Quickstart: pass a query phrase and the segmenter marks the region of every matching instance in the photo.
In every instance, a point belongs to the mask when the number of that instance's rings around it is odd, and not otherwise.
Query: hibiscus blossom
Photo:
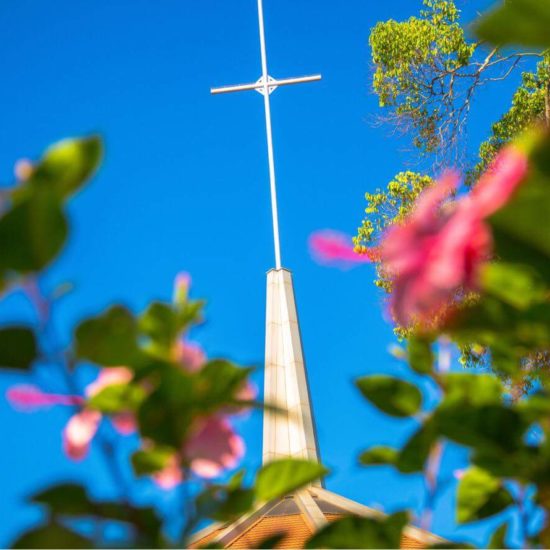
[[[470,194],[457,200],[446,208],[441,205],[458,187],[459,177],[455,172],[448,172],[431,188],[423,192],[417,200],[415,207],[402,224],[391,226],[383,238],[380,246],[383,269],[392,279],[391,310],[397,322],[405,326],[417,321],[430,323],[450,305],[461,291],[477,291],[481,265],[492,257],[492,237],[490,228],[484,219],[508,202],[527,172],[527,156],[511,145],[501,152]]]
[[[343,268],[347,268],[359,263],[372,263],[375,251],[367,250],[363,253],[359,253],[352,244],[352,237],[339,232],[331,230],[322,230],[312,234],[309,239],[309,245],[310,251],[314,259],[320,264],[333,265],[339,266]]]

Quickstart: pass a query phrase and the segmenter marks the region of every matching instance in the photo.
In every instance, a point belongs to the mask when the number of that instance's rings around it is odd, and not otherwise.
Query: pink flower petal
[[[7,389],[6,396],[11,405],[17,409],[29,412],[39,408],[57,405],[64,405],[68,406],[75,405],[81,405],[84,401],[82,397],[74,395],[53,394],[44,392],[38,387],[31,385],[17,385]]]
[[[216,416],[212,416],[198,422],[189,439],[184,446],[183,451],[185,459],[189,461],[191,470],[201,477],[210,478],[218,476],[223,470],[235,467],[244,454],[244,443],[241,437],[236,434],[227,420]]]
[[[181,341],[181,340],[177,342],[175,349],[175,359],[183,368],[189,372],[197,372],[203,367],[207,359],[202,347],[198,344],[193,342]]]
[[[133,373],[129,368],[121,366],[122,367],[115,367],[103,368],[95,381],[86,387],[85,392],[88,397],[92,397],[100,392],[107,387],[112,385],[125,384],[129,383],[133,378]]]
[[[509,145],[501,150],[489,168],[481,177],[473,189],[471,196],[474,205],[482,217],[486,217],[492,214],[506,204],[527,175],[528,169],[528,156],[513,145]]]
[[[355,252],[351,237],[339,232],[328,230],[314,232],[309,239],[309,246],[311,254],[318,263],[331,265],[336,264],[344,267],[354,265],[352,264],[371,263],[373,260],[371,254],[360,254]]]
[[[113,425],[118,432],[123,435],[129,435],[137,431],[137,423],[136,418],[134,413],[130,412],[123,412],[115,415],[111,418]]]
[[[78,461],[84,459],[88,453],[90,444],[97,431],[102,415],[97,411],[85,409],[71,417],[64,430],[63,435],[64,449],[67,455],[72,459]]]
[[[158,486],[165,490],[171,490],[183,482],[183,476],[178,457],[174,455],[163,469],[153,474],[152,478]]]

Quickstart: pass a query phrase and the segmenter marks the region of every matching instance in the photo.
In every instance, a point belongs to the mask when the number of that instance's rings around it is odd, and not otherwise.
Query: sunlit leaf
[[[428,340],[420,338],[412,335],[408,342],[408,357],[411,368],[416,372],[420,374],[428,374],[432,372],[434,357],[431,347],[431,342]]]
[[[362,453],[359,458],[360,463],[366,465],[393,465],[396,463],[399,453],[397,450],[389,447],[381,446],[375,446]]]
[[[100,138],[96,136],[79,139],[67,139],[59,142],[48,148],[40,162],[36,166],[30,179],[30,184],[38,186],[51,186],[60,198],[65,198],[79,189],[94,173],[100,164],[103,148]]]
[[[514,502],[512,497],[507,490],[503,487],[502,480],[494,477],[488,472],[477,467],[471,467],[460,481],[457,492],[457,519],[459,523],[465,523],[480,520],[498,514]]]
[[[322,478],[328,473],[327,469],[318,463],[310,461],[297,459],[281,459],[269,463],[263,466],[258,473],[256,478],[255,487],[257,499],[261,501],[270,501],[276,498],[281,497],[294,491],[306,485]]]

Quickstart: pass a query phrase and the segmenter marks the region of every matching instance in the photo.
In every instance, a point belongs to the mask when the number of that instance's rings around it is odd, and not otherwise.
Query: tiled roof
[[[301,549],[312,534],[302,514],[289,514],[287,515],[263,515],[248,528],[229,543],[225,548],[246,549],[258,548],[263,540],[280,533],[287,533],[277,547],[283,549]],[[424,543],[407,535],[403,535],[400,546],[404,549],[416,549],[425,548]],[[222,526],[194,543],[193,547],[197,548],[212,542],[223,530]],[[341,514],[324,513],[329,522],[341,518]]]

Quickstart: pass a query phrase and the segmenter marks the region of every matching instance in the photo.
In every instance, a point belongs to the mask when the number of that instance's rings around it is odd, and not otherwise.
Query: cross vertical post
[[[255,90],[264,96],[264,104],[268,160],[273,230],[275,261],[276,269],[280,270],[282,266],[281,259],[279,229],[275,167],[273,147],[270,95],[274,90],[280,86],[290,85],[321,80],[321,75],[315,75],[283,79],[273,79],[268,72],[263,6],[262,0],[257,0],[262,73],[260,79],[254,83],[244,84],[211,89],[211,94],[217,94],[251,90]]]

